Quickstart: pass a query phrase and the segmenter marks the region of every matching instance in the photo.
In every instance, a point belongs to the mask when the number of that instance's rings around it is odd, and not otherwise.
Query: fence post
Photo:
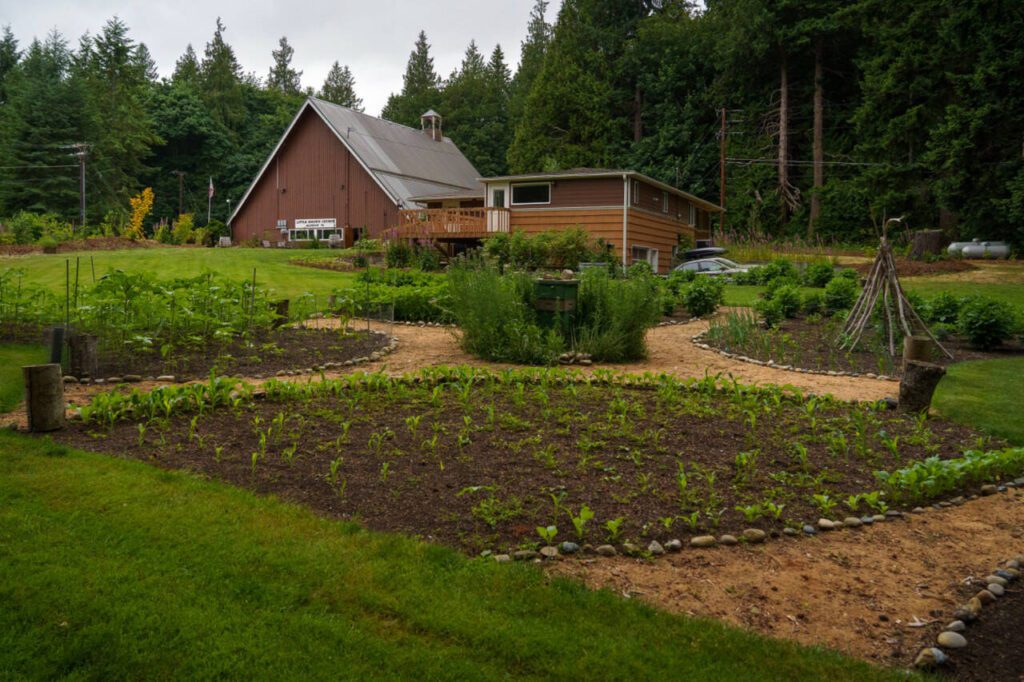
[[[61,364],[50,364],[25,366],[23,370],[26,396],[26,408],[28,427],[31,432],[45,432],[63,429],[65,421],[65,405]]]

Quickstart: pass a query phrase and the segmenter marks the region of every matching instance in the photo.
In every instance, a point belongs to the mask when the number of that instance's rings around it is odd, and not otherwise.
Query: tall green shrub
[[[645,357],[647,352],[645,341],[646,330],[657,322],[661,313],[657,284],[653,277],[639,277],[627,279],[613,279],[603,270],[585,271],[581,279],[575,322],[576,347],[600,360],[614,362],[639,359]]]

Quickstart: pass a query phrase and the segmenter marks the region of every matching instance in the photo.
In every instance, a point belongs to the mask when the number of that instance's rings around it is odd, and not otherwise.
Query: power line
[[[779,159],[730,158],[725,160],[730,163],[753,165],[779,165]],[[821,161],[821,165],[840,166],[889,166],[892,164],[875,162],[859,162],[837,161]],[[803,160],[787,160],[786,165],[803,166],[813,166],[816,162]]]
[[[0,166],[0,169],[6,170],[17,169],[41,169],[64,168],[77,168],[79,164],[67,164],[65,165],[33,165],[11,166]]]

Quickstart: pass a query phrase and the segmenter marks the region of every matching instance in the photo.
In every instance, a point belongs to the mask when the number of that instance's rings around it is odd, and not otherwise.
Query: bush
[[[803,273],[803,281],[806,286],[817,288],[823,288],[832,280],[835,275],[835,269],[831,263],[827,262],[816,262],[808,265]]]
[[[58,215],[51,213],[38,214],[27,211],[21,211],[2,222],[5,226],[14,236],[14,241],[19,244],[29,244],[36,243],[42,236],[51,236],[56,242],[70,237],[70,226],[59,219]]]
[[[576,348],[592,355],[597,360],[616,362],[640,359],[646,356],[647,350],[645,340],[646,330],[657,322],[660,314],[657,284],[653,278],[634,278],[623,280],[613,279],[602,270],[587,270],[581,278],[575,324],[576,328],[572,334],[578,341]]]
[[[452,312],[461,329],[461,345],[467,352],[489,360],[530,364],[553,364],[565,347],[563,339],[553,330],[544,331],[538,326],[532,303],[532,277],[518,273],[502,276],[476,259],[459,260],[449,268],[449,284]]]
[[[783,308],[779,301],[772,299],[761,299],[756,302],[754,307],[767,327],[777,327],[785,317]]]
[[[978,297],[966,300],[959,311],[958,330],[975,346],[985,351],[997,347],[1012,336],[1017,326],[1015,311],[1009,304],[997,300]]]
[[[724,300],[724,282],[716,278],[706,276],[695,279],[682,293],[682,302],[691,316],[696,317],[703,317],[714,313]]]
[[[801,304],[801,311],[806,316],[821,314],[825,309],[824,294],[821,292],[808,292],[803,298]]]
[[[172,238],[174,244],[182,245],[190,243],[193,239],[193,231],[194,223],[192,214],[187,213],[178,216],[178,220],[174,222],[172,230]]]
[[[647,261],[641,261],[631,264],[626,272],[628,278],[639,278],[650,277],[654,274],[652,266]]]
[[[387,242],[385,259],[386,265],[390,268],[402,268],[411,266],[414,253],[412,248],[407,242],[394,240]]]
[[[528,235],[520,231],[498,234],[483,241],[483,251],[486,256],[502,266],[509,265],[516,269],[526,270],[549,269],[577,269],[580,262],[608,262],[610,257],[608,249],[602,240],[593,240],[585,230],[576,228],[565,230],[557,230]]]
[[[927,312],[926,318],[929,322],[943,324],[952,325],[956,324],[961,306],[963,303],[962,299],[948,292],[943,292],[938,295],[927,302],[926,312]]]
[[[841,278],[849,280],[859,285],[860,280],[860,275],[854,268],[844,268],[835,273],[834,278]]]
[[[778,287],[770,297],[770,300],[778,304],[783,315],[787,318],[795,317],[801,307],[801,302],[799,289],[796,286],[788,284]]]
[[[44,253],[50,253],[48,254],[56,253],[58,245],[57,240],[48,235],[39,239],[37,243],[42,249]]]
[[[831,280],[825,288],[824,297],[824,302],[826,310],[829,314],[844,310],[849,310],[853,305],[858,295],[858,287],[857,283],[846,277],[841,276]]]

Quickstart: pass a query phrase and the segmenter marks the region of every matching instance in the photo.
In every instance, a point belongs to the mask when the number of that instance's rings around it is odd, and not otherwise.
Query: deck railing
[[[450,237],[483,238],[495,234],[509,231],[509,210],[502,208],[479,207],[479,208],[437,209],[410,209],[400,211],[399,224],[396,230],[396,236],[402,238],[439,238]]]

